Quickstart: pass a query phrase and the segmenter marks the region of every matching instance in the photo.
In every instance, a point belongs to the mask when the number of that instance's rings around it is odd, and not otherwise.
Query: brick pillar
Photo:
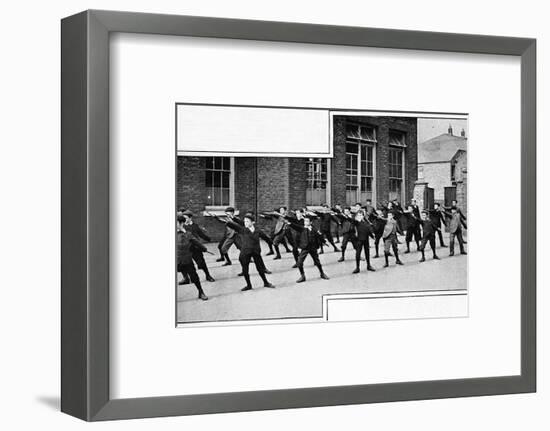
[[[456,197],[458,206],[463,212],[467,216],[467,169],[463,167],[462,172],[462,179],[456,182]]]
[[[257,202],[258,212],[271,211],[281,206],[288,206],[289,196],[289,158],[263,157],[257,159],[257,170],[258,174],[257,183]]]
[[[289,183],[288,190],[288,202],[287,202],[289,209],[295,209],[304,206],[306,201],[307,173],[306,167],[307,163],[307,158],[289,158],[288,167],[289,178],[287,179]]]
[[[332,166],[331,173],[331,201],[332,205],[339,203],[345,206],[346,198],[346,145],[345,122],[344,117],[334,117],[333,142],[333,157],[331,162]]]
[[[377,161],[376,166],[376,174],[377,202],[387,201],[389,198],[389,170],[388,166],[389,158],[389,127],[385,124],[381,124],[379,128],[378,127],[376,157]]]
[[[425,202],[426,192],[428,187],[428,183],[426,182],[420,181],[416,181],[414,185],[413,196],[413,198],[417,200],[417,205],[421,208],[426,208]]]

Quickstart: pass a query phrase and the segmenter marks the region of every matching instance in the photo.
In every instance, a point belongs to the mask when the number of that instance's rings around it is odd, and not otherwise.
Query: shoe
[[[375,272],[375,270],[372,266],[368,265],[370,266],[367,266],[367,270],[373,272]]]
[[[319,255],[324,254],[324,251],[321,251],[318,253]]]
[[[407,250],[403,253],[406,254],[410,253],[410,250]]]
[[[452,252],[448,254],[450,255],[448,256],[452,256],[450,257],[454,256],[454,252]]]
[[[329,278],[324,272],[320,275],[321,279],[328,280],[329,280]]]
[[[264,271],[265,274],[272,274],[272,272],[270,270],[266,269]]]
[[[268,256],[275,254],[274,251],[270,250],[272,251],[270,251],[265,255]]]
[[[250,286],[246,286],[242,288],[241,291],[247,291],[252,290],[252,287]]]
[[[334,252],[341,252],[341,250],[339,248],[335,247],[334,248]]]
[[[269,288],[275,288],[275,286],[273,284],[268,282],[267,284],[264,284],[264,287]]]
[[[420,263],[425,262],[425,258],[423,256],[419,261]]]
[[[402,261],[398,260],[396,262],[397,265],[403,265]]]
[[[178,285],[185,285],[190,284],[190,281],[185,279],[184,279],[180,281],[179,280]]]
[[[357,268],[351,273],[356,274],[360,272],[360,270],[361,269]]]
[[[445,244],[442,244],[441,247],[443,248],[447,248],[449,247]]]
[[[463,251],[459,254],[463,255],[467,255],[467,252]]]
[[[377,254],[373,257],[375,258],[379,258],[380,257],[379,254]]]
[[[338,262],[343,262],[345,260],[344,257],[340,257],[338,260]]]
[[[336,238],[335,243],[340,243],[340,241],[341,240],[337,239]]]
[[[222,257],[221,257],[217,259],[216,258],[216,262],[222,262],[226,260]]]
[[[241,273],[237,274],[237,276],[241,277],[245,275],[244,274],[243,272],[239,272]]]
[[[389,264],[387,263],[385,263],[383,267],[385,268],[389,267]]]
[[[306,280],[305,276],[301,276],[296,282],[297,283],[301,283],[306,281]]]
[[[208,300],[208,298],[202,291],[200,294],[199,292],[198,299],[200,299],[204,301]]]
[[[291,267],[294,269],[298,268],[298,266],[296,263]]]
[[[206,275],[206,281],[211,282],[215,282],[215,280],[212,276],[208,275],[207,277]]]
[[[227,262],[227,261],[223,264],[221,265],[224,266],[228,266],[232,265],[232,262]]]
[[[277,256],[272,259],[275,260],[280,260],[281,258],[280,254],[279,256],[278,254]]]
[[[434,255],[433,258],[435,260],[440,260],[440,258],[436,255]]]

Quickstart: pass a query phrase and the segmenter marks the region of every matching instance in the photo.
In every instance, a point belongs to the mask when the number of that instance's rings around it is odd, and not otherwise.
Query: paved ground
[[[431,250],[426,253],[427,262],[419,263],[421,253],[413,251],[409,254],[404,254],[405,244],[400,245],[400,258],[404,262],[404,266],[396,266],[394,258],[390,257],[390,268],[382,268],[385,258],[371,259],[376,272],[366,272],[366,262],[362,262],[361,273],[351,274],[355,267],[354,250],[350,246],[346,252],[346,261],[341,263],[337,261],[341,254],[330,251],[320,256],[324,268],[330,280],[320,280],[318,270],[313,265],[310,257],[306,260],[305,269],[307,279],[306,283],[296,284],[299,274],[298,270],[290,268],[294,262],[291,253],[283,253],[281,260],[273,261],[273,256],[264,256],[265,265],[274,273],[267,278],[277,287],[273,289],[265,288],[252,263],[251,266],[251,279],[254,287],[252,291],[243,292],[239,291],[245,284],[244,279],[236,275],[242,270],[238,261],[238,251],[233,247],[230,254],[234,265],[222,267],[220,262],[214,262],[218,256],[216,244],[207,244],[208,249],[215,253],[215,256],[204,254],[215,282],[209,283],[204,281],[204,273],[199,273],[204,289],[209,298],[208,302],[199,300],[194,285],[178,285],[177,300],[178,322],[194,322],[295,317],[318,317],[322,315],[321,296],[328,293],[359,293],[414,290],[428,290],[463,289],[467,288],[467,256],[458,254],[459,250],[455,249],[455,257],[449,257],[449,248],[438,248],[437,252],[441,260],[435,262],[431,257]],[[444,237],[448,245],[448,235]],[[371,245],[371,255],[375,254]],[[411,249],[416,250],[415,244]]]

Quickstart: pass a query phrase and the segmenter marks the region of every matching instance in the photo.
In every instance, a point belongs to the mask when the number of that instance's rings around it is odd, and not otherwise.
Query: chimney
[[[449,124],[448,130],[448,134],[453,135],[453,130],[451,124]]]
[[[461,133],[461,137],[464,137],[465,139],[466,136],[464,128],[462,128]]]

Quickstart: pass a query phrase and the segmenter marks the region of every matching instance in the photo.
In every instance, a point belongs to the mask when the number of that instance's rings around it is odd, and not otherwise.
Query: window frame
[[[230,206],[235,207],[235,157],[227,157],[230,159],[229,178],[229,205],[205,205],[205,212],[209,212],[217,215],[224,214],[227,207]],[[205,190],[206,188],[206,172],[212,170],[204,168],[205,176]],[[208,156],[214,158],[218,157],[221,158],[225,158],[228,156]],[[214,171],[224,171],[222,170],[218,170],[214,169]]]
[[[375,204],[377,201],[377,162],[378,131],[376,127],[371,125],[352,122],[347,122],[346,125],[345,141],[346,147],[346,199],[348,190],[347,157],[350,155],[354,154],[347,151],[347,144],[349,143],[357,145],[357,153],[355,153],[357,157],[357,185],[355,197],[355,202],[349,204],[352,205],[356,202],[361,202],[360,196],[363,191],[361,185],[361,181],[363,177],[361,151],[364,146],[368,155],[368,149],[372,147],[372,176],[366,178],[372,178],[372,194],[371,199]],[[372,129],[374,138],[373,139],[369,139],[361,137],[360,128],[362,127]],[[347,131],[348,126],[354,126],[358,127],[358,137],[349,137]]]
[[[315,158],[306,158],[306,168],[310,161],[312,159],[321,159],[326,160],[327,164],[326,183],[325,192],[326,190],[326,195],[324,203],[330,206],[332,205],[332,189],[331,185],[332,175],[332,158],[314,157]],[[307,174],[306,181],[306,194],[305,205],[307,209],[313,209],[311,210],[322,208],[322,202],[319,204],[309,204],[307,201],[307,192],[310,188],[309,187],[310,180],[309,179],[309,170],[307,167],[306,170]]]

